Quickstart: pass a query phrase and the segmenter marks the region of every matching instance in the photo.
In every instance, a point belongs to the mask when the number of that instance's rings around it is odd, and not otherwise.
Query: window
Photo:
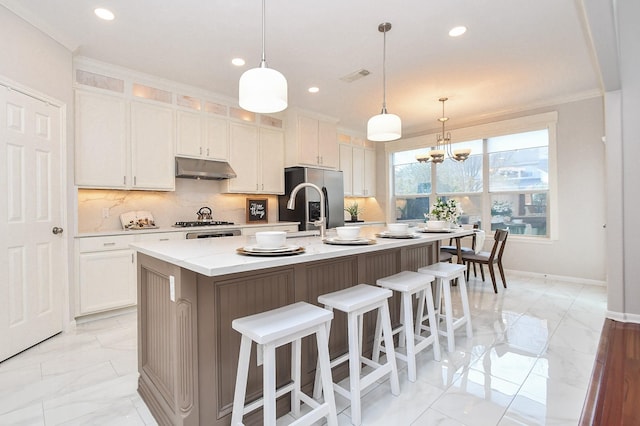
[[[424,220],[423,214],[429,210],[430,202],[430,196],[432,191],[431,176],[431,164],[417,162],[415,158],[418,153],[423,150],[406,151],[393,153],[394,194],[396,195],[396,220],[400,220],[417,219]]]
[[[456,143],[454,148],[471,148],[472,155],[464,162],[459,163],[447,158],[442,164],[420,163],[416,161],[416,154],[422,153],[429,148],[396,151],[391,155],[393,174],[393,195],[395,200],[396,220],[424,220],[424,214],[428,212],[436,197],[458,200],[463,210],[460,222],[464,224],[478,224],[487,231],[508,228],[512,234],[535,237],[549,237],[548,223],[550,194],[549,149],[550,134],[546,124],[537,124],[538,130],[526,131]]]
[[[487,139],[487,149],[489,157],[489,188],[491,204],[491,229],[508,228],[512,234],[540,235],[547,236],[547,195],[549,188],[549,141],[547,129],[492,138]]]

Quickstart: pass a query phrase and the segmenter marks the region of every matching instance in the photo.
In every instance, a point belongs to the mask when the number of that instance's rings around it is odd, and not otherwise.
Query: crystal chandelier
[[[416,157],[417,161],[422,162],[430,162],[437,164],[441,163],[445,160],[445,155],[451,159],[458,162],[464,162],[469,157],[471,150],[467,148],[456,149],[452,149],[450,132],[445,132],[445,123],[450,119],[444,115],[444,104],[449,98],[443,97],[438,100],[442,103],[442,116],[438,119],[442,124],[442,133],[437,135],[436,140],[436,147],[427,154],[418,154]]]

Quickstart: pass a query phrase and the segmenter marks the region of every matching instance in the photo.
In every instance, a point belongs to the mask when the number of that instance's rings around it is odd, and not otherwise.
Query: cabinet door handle
[[[201,146],[199,149],[199,154],[202,155],[203,151]]]
[[[138,177],[134,176],[133,185],[136,186],[137,184],[137,178]]]
[[[134,263],[134,255],[132,252],[131,257],[131,262]]]
[[[123,185],[126,185],[126,176],[123,176]]]
[[[210,155],[210,151],[208,147],[206,151],[206,156],[208,157]]]

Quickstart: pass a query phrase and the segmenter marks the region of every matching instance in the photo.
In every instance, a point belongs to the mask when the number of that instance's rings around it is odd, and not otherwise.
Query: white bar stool
[[[393,330],[393,334],[400,333],[399,346],[406,345],[406,355],[396,351],[396,357],[406,362],[408,366],[408,381],[415,382],[417,377],[416,368],[416,355],[428,346],[433,345],[435,361],[440,361],[440,347],[437,333],[432,332],[429,336],[425,337],[419,333],[419,327],[423,312],[417,312],[414,323],[412,299],[413,295],[417,294],[419,306],[424,306],[425,300],[430,321],[434,324],[436,320],[431,288],[431,283],[435,277],[411,271],[403,271],[391,276],[379,279],[376,282],[378,286],[399,292],[402,296],[401,303],[401,318],[402,324]],[[380,351],[388,353],[390,349],[385,341],[385,347],[380,346],[380,328],[377,324],[373,352],[373,359],[377,362]]]
[[[361,397],[362,391],[384,376],[390,374],[391,393],[396,396],[400,393],[398,376],[388,304],[388,300],[392,295],[391,291],[365,284],[360,284],[353,287],[319,296],[317,300],[330,310],[337,309],[347,314],[349,351],[331,361],[332,368],[345,362],[349,361],[349,390],[334,382],[334,391],[351,400],[351,416],[352,424],[356,426],[361,425]],[[386,363],[382,365],[362,355],[363,325],[363,314],[374,310],[378,310],[378,320],[381,324],[386,348],[391,348],[387,353]],[[322,388],[320,385],[320,375],[316,369],[314,392],[315,399],[320,399]],[[372,371],[361,377],[361,364],[373,367]]]
[[[439,334],[447,336],[448,349],[449,353],[455,350],[454,330],[465,324],[467,337],[472,337],[472,326],[465,277],[466,266],[461,264],[441,263],[437,263],[425,267],[419,268],[417,272],[435,276],[437,280],[435,298],[438,321],[442,318],[441,305],[441,293],[444,297],[444,314],[446,331],[440,330],[438,326],[438,322],[429,321],[429,325],[434,324]],[[451,283],[458,278],[458,289],[459,287],[463,312],[463,316],[459,318],[453,318],[451,291]],[[420,322],[421,329],[429,330],[431,328],[421,324],[426,318],[421,310],[422,319]]]
[[[337,415],[331,377],[327,330],[333,317],[332,312],[305,302],[300,302],[254,315],[233,320],[232,327],[242,334],[231,422],[232,426],[241,425],[244,414],[263,406],[264,410],[263,425],[276,425],[276,398],[291,392],[291,414],[296,418],[295,425],[311,424],[326,416],[329,426],[337,426]],[[319,365],[322,387],[325,391],[324,403],[320,404],[300,390],[301,364],[301,339],[312,334],[316,335]],[[245,405],[246,389],[252,342],[256,342],[258,365],[263,364],[263,397],[255,401]],[[276,390],[276,361],[275,352],[276,348],[292,342],[291,378],[292,382]],[[312,407],[311,411],[300,418],[300,405],[301,401]]]

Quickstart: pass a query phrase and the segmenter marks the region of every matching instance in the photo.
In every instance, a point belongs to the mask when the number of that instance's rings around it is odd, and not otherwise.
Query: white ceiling
[[[447,95],[446,115],[450,117],[449,127],[498,115],[596,95],[600,92],[600,81],[580,0],[266,0],[266,53],[268,65],[284,74],[289,83],[289,104],[339,118],[342,127],[365,133],[367,118],[380,112],[382,101],[382,58],[383,36],[376,27],[387,20],[394,26],[387,36],[387,110],[402,117],[404,136],[437,127],[442,108],[437,99]],[[0,0],[2,4],[57,40],[76,54],[207,89],[237,99],[238,80],[243,71],[259,64],[261,49],[261,0]],[[93,8],[107,7],[117,15],[113,22],[101,21],[94,16]],[[346,84],[340,78],[362,68],[370,70],[370,76]],[[466,25],[469,31],[461,37],[450,38],[447,31],[457,25]],[[240,69],[229,63],[236,55],[245,58],[248,64]],[[312,95],[305,90],[312,85],[318,86],[321,92]]]

